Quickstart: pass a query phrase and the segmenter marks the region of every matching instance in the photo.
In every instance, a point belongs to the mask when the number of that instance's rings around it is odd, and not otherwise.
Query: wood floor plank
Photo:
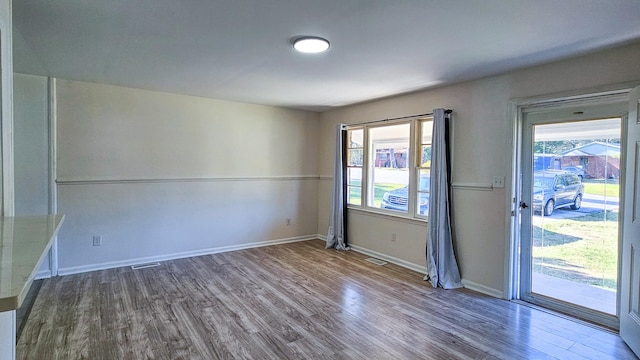
[[[366,256],[350,251],[326,250],[322,241],[307,241],[163,262],[159,267],[135,270],[123,268],[59,277],[45,280],[18,342],[18,359],[368,359],[619,359],[636,359],[617,335],[511,302],[493,298],[464,289],[454,290],[433,289],[419,274],[392,264],[380,266],[365,261]]]

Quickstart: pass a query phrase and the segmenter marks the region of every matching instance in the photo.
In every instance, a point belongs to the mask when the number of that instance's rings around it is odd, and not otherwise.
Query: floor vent
[[[152,263],[133,265],[132,264],[131,269],[135,270],[140,269],[155,267],[160,266],[160,263],[155,262],[157,263]]]
[[[388,263],[384,261],[379,259],[373,258],[367,258],[366,261],[373,263],[377,265],[385,265]]]

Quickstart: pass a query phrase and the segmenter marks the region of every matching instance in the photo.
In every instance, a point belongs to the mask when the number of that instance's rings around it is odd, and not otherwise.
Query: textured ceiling
[[[421,0],[61,0],[13,0],[15,71],[83,81],[95,82],[213,98],[322,111],[331,108],[503,72],[520,67],[547,62],[640,39],[640,0],[459,0],[453,1]],[[299,54],[292,50],[290,38],[301,35],[323,36],[331,41],[330,51],[319,55]]]

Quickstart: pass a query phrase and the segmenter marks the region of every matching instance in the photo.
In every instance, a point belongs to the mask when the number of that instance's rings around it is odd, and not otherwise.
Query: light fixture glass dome
[[[330,45],[329,41],[323,38],[310,36],[305,36],[293,39],[293,46],[297,51],[305,53],[318,53],[323,52],[329,49]]]

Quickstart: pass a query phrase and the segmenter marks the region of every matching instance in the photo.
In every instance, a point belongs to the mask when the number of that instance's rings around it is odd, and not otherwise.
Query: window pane
[[[348,166],[362,166],[363,164],[363,149],[352,149],[348,150]]]
[[[347,204],[357,205],[361,205],[361,198],[362,168],[348,168],[347,171],[348,197]]]
[[[347,143],[348,148],[362,148],[364,144],[363,143],[363,134],[364,130],[362,129],[357,129],[355,130],[348,130],[348,145]]]
[[[361,186],[362,173],[362,169],[360,168],[349,168],[347,169],[348,175],[347,181],[348,185],[357,186]]]
[[[370,186],[367,198],[369,206],[404,212],[408,212],[408,195],[409,171],[408,167],[410,150],[409,146],[410,128],[409,124],[396,125],[372,128],[369,132],[369,148],[371,149],[372,165]]]
[[[430,169],[420,169],[419,172],[418,190],[417,197],[417,206],[416,210],[418,215],[428,216],[429,201],[430,181]]]
[[[421,124],[421,144],[431,144],[432,140],[432,131],[433,121],[422,121]]]
[[[431,166],[431,145],[422,145],[421,148],[421,161],[420,166],[423,167],[427,167],[427,168]]]
[[[361,205],[361,187],[352,186],[348,186],[348,204],[357,205]]]

